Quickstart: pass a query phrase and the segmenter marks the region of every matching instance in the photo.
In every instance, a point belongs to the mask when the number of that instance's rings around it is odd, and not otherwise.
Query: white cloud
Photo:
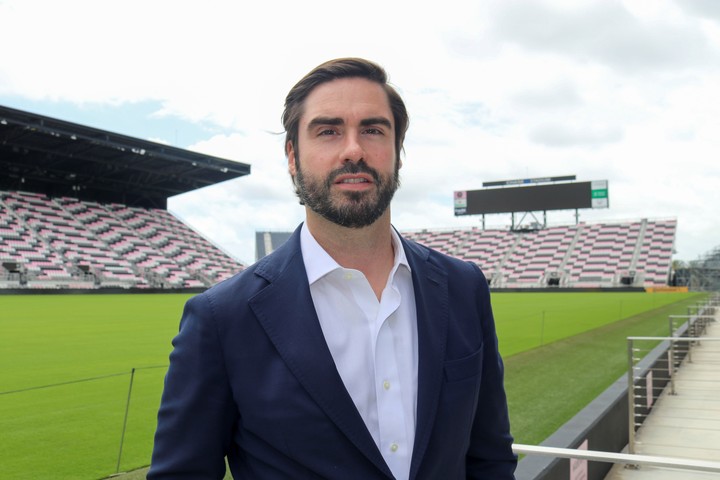
[[[623,136],[623,132],[620,128],[611,126],[579,125],[556,124],[540,126],[530,133],[531,140],[547,146],[559,147],[583,145],[591,147],[601,145],[608,143],[616,143],[622,140]]]
[[[717,218],[720,142],[714,125],[720,115],[720,19],[715,1],[554,0],[541,2],[449,0],[438,7],[410,1],[337,4],[327,8],[307,2],[159,1],[0,0],[0,31],[14,43],[4,50],[0,73],[0,96],[11,98],[120,105],[130,102],[150,102],[158,106],[154,119],[182,119],[208,127],[206,139],[183,147],[251,164],[249,176],[170,199],[170,209],[244,261],[253,261],[255,230],[292,230],[304,215],[292,191],[283,154],[280,118],[285,94],[300,77],[316,64],[335,56],[366,56],[384,65],[406,101],[411,115],[401,185],[392,213],[398,228],[413,229],[479,224],[479,218],[453,216],[452,191],[479,188],[483,181],[574,174],[581,180],[609,179],[611,209],[581,212],[581,219],[593,220],[675,216],[679,219],[678,252],[682,259],[694,258],[720,243],[720,222]],[[574,221],[574,212],[548,212],[549,222]],[[509,225],[509,215],[488,216],[487,225]]]
[[[680,21],[673,17],[658,19],[639,18],[620,1],[604,0],[592,2],[575,2],[563,8],[538,2],[528,2],[521,5],[515,2],[505,2],[497,9],[493,30],[498,38],[521,46],[532,51],[548,52],[572,57],[578,62],[599,62],[628,73],[643,73],[656,70],[678,70],[718,59],[718,52],[709,47],[707,40],[698,29],[698,23],[686,18]]]

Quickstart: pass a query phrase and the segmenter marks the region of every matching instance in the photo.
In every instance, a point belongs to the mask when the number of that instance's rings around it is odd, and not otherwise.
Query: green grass
[[[6,479],[85,479],[100,478],[115,473],[131,370],[136,369],[120,470],[128,470],[148,464],[165,366],[184,303],[189,295],[62,295],[0,296],[0,417],[0,470]],[[520,443],[538,443],[623,373],[612,352],[625,349],[625,335],[666,335],[668,311],[663,306],[697,296],[686,294],[602,293],[502,293],[492,295],[501,348],[506,360],[506,374],[513,432]],[[634,315],[655,308],[663,308],[657,315]]]
[[[4,478],[21,479],[25,478],[82,479],[100,478],[115,472],[132,369],[139,368],[135,374],[121,469],[135,468],[148,463],[162,383],[171,348],[170,340],[177,331],[182,308],[189,295],[58,295],[0,296],[0,411],[0,469]],[[97,380],[72,383],[89,377]]]
[[[637,314],[673,303],[684,298],[693,298],[696,294],[649,294],[642,292],[612,292],[590,293],[585,292],[563,293],[526,293],[495,293],[492,297],[501,352],[504,357],[509,357],[517,353],[573,336]]]
[[[673,294],[655,301],[658,307],[619,321],[505,358],[505,381],[511,420],[511,427],[516,443],[537,445],[559,428],[627,371],[627,336],[669,336],[668,315],[687,313],[687,305],[696,303],[700,297],[692,294],[684,296]],[[667,301],[672,298],[679,302],[671,304]]]
[[[0,392],[63,382],[119,372],[129,372],[131,368],[161,364],[166,365],[171,346],[169,340],[176,332],[184,303],[190,295],[169,294],[161,295],[50,295],[0,296],[0,362],[12,368],[3,368],[0,378]]]

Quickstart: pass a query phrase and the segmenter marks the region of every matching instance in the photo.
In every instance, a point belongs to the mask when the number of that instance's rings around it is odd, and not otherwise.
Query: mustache
[[[326,185],[329,189],[339,175],[350,174],[365,173],[371,175],[374,181],[377,185],[381,185],[381,179],[379,173],[373,168],[368,166],[364,160],[360,160],[357,162],[348,162],[342,167],[331,171],[326,180]]]

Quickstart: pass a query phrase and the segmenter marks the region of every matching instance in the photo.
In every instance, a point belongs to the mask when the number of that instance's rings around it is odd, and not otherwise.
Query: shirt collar
[[[312,235],[308,228],[306,223],[302,223],[300,240],[302,256],[304,261],[309,283],[311,285],[332,271],[343,268],[322,248]],[[394,249],[394,263],[391,275],[395,272],[400,265],[404,265],[409,272],[411,270],[399,236],[395,229],[391,227],[391,237]]]

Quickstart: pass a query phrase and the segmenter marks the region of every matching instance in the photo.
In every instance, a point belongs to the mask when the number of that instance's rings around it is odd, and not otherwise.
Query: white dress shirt
[[[418,362],[416,308],[410,268],[397,233],[391,228],[395,256],[393,267],[379,301],[363,273],[357,270],[343,268],[318,244],[304,223],[301,232],[301,248],[314,304],[325,339],[344,384],[393,475],[399,480],[408,479],[415,435]]]

